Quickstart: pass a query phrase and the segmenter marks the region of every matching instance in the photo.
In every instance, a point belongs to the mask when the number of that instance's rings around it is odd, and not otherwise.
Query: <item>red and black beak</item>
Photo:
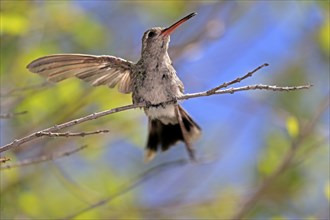
[[[198,14],[195,12],[193,13],[192,13],[183,18],[175,23],[169,27],[162,30],[160,36],[167,36],[171,34],[175,29],[188,20],[194,16]]]

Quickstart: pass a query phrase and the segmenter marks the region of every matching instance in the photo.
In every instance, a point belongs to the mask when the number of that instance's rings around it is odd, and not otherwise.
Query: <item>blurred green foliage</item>
[[[284,134],[276,132],[272,132],[274,133],[269,134],[267,142],[269,145],[264,148],[264,153],[259,156],[261,157],[259,161],[258,169],[260,173],[264,177],[270,175],[276,169],[277,169],[281,160],[290,147],[290,143],[286,136]]]

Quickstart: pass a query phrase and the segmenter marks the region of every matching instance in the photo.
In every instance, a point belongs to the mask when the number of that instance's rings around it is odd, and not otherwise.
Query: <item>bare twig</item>
[[[20,115],[28,113],[28,111],[21,111],[23,112],[10,113],[0,114],[0,119],[8,119],[14,117],[18,115]]]
[[[233,88],[233,87],[226,89],[214,91],[212,91],[213,89],[207,90],[209,91],[199,93],[187,94],[178,98],[178,100],[188,99],[193,98],[205,96],[208,96],[216,94],[232,94],[236,92],[250,90],[262,90],[281,91],[292,91],[297,90],[308,89],[313,85],[309,84],[300,86],[289,86],[281,87],[283,86],[269,85],[257,84],[255,85],[250,85],[241,87]]]
[[[121,185],[118,190],[115,190],[115,193],[101,200],[94,203],[87,207],[80,210],[75,213],[64,218],[63,219],[67,220],[72,219],[83,213],[84,213],[100,206],[104,205],[118,197],[124,194],[137,187],[142,183],[146,181],[150,178],[156,176],[154,175],[158,174],[164,170],[171,168],[181,167],[190,164],[191,166],[190,160],[182,159],[180,160],[179,160],[168,162],[163,163],[151,168],[148,170],[137,176],[126,184]],[[194,163],[193,165],[199,165],[208,164],[213,162],[216,160],[211,159],[208,159],[204,160],[199,160],[198,163]]]
[[[16,92],[20,92],[30,90],[36,89],[40,89],[51,85],[52,84],[47,81],[39,84],[38,84],[26,86],[25,87],[15,88],[8,91],[2,92],[4,91],[1,91],[0,96],[1,97],[7,97],[11,95]]]
[[[301,157],[297,159],[295,163],[291,166],[298,166],[302,164],[305,160],[311,157],[311,155],[312,151],[327,143],[328,143],[329,146],[329,135],[325,136],[327,137],[321,138],[323,139],[317,141],[311,145],[310,145],[304,149],[304,151]]]
[[[31,134],[22,138],[17,139],[10,143],[1,147],[0,148],[0,153],[4,152],[10,149],[20,146],[22,144],[40,137],[38,134],[46,132],[53,132],[79,124],[87,121],[96,119],[104,116],[131,109],[146,107],[153,107],[163,105],[176,103],[179,100],[185,100],[200,97],[213,95],[220,94],[232,94],[236,92],[250,90],[260,90],[283,91],[289,91],[305,89],[309,89],[312,85],[295,86],[289,87],[282,87],[274,85],[268,85],[256,84],[258,85],[253,85],[234,88],[230,88],[221,90],[214,90],[214,88],[204,92],[195,93],[189,94],[185,94],[178,98],[154,105],[148,105],[144,103],[134,104],[119,107],[92,114],[73,120],[67,122],[59,125],[55,125],[51,127]],[[228,83],[227,84],[234,82],[238,82],[240,78],[235,80]],[[242,77],[243,79],[247,78],[249,74]],[[263,67],[261,65],[257,70]]]
[[[228,87],[228,86],[233,84],[238,83],[247,78],[252,76],[254,73],[258,71],[264,67],[269,66],[269,64],[268,63],[264,63],[264,64],[260,66],[243,76],[229,82],[226,82],[221,85],[218,86],[208,91],[208,93],[212,94],[213,93],[220,89]]]
[[[96,119],[103,116],[126,110],[135,108],[142,107],[145,105],[143,104],[135,105],[131,104],[133,105],[128,105],[96,113],[95,113],[73,120],[67,122],[59,125],[55,125],[51,127],[31,134],[20,139],[15,140],[9,144],[5,145],[0,148],[0,153],[1,153],[10,149],[21,145],[22,144],[35,139],[39,137],[37,133],[44,132],[52,132],[56,131],[76,125],[87,121]]]
[[[309,121],[301,132],[300,134],[300,138],[305,138],[316,125],[317,122],[324,112],[328,109],[330,105],[330,101],[329,96],[326,96],[324,99],[324,101],[322,101],[319,107],[315,112],[311,120]]]
[[[243,218],[256,204],[263,194],[273,183],[280,175],[286,171],[288,167],[292,165],[297,150],[301,145],[302,141],[311,134],[311,132],[315,127],[317,122],[321,116],[323,112],[327,109],[329,105],[329,100],[327,102],[320,106],[316,112],[312,120],[307,123],[303,128],[300,134],[297,139],[293,140],[290,148],[284,157],[280,164],[275,170],[275,171],[265,178],[256,191],[245,201],[241,207],[230,219],[233,220],[243,219]]]
[[[72,173],[68,173],[70,172],[64,165],[62,169],[62,167],[60,163],[51,163],[49,168],[52,168],[52,173],[62,185],[64,190],[66,189],[70,194],[78,199],[82,202],[88,205],[92,204],[95,201],[101,200],[104,196],[104,194],[93,190],[90,188],[83,185],[81,181],[74,179]]]
[[[62,157],[69,156],[87,147],[87,145],[86,145],[79,147],[72,150],[62,152],[54,154],[47,155],[43,155],[39,157],[30,159],[26,159],[16,163],[0,166],[0,170],[5,170],[7,169],[20,167],[29,165],[36,164],[47,161],[58,159]]]
[[[96,130],[98,131],[86,132],[73,133],[71,132],[61,133],[45,132],[38,132],[37,131],[36,136],[41,137],[41,136],[56,137],[67,137],[78,136],[83,137],[89,135],[97,134],[102,133],[107,133],[110,131],[108,130]]]

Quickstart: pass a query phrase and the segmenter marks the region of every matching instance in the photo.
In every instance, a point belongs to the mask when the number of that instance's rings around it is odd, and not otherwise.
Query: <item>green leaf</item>
[[[289,116],[287,119],[286,124],[287,130],[290,136],[290,137],[295,138],[299,135],[299,123],[296,117],[292,116]]]

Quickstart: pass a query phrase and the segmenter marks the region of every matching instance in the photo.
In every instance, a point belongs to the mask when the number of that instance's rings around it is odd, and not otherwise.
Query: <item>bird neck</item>
[[[163,66],[171,65],[171,60],[167,51],[164,52],[156,54],[144,53],[142,53],[141,61],[143,61],[143,63],[144,67],[148,69],[150,68],[154,69],[155,68],[159,68]]]

